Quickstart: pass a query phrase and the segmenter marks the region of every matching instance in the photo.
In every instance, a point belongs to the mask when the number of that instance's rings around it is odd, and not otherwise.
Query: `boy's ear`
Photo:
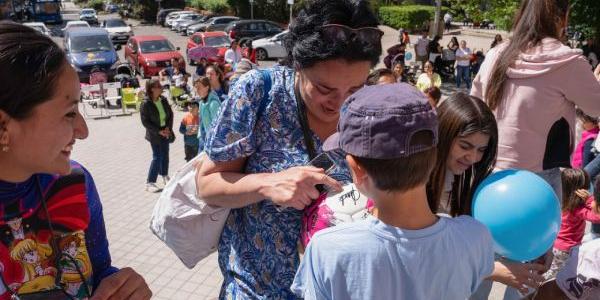
[[[346,160],[348,164],[349,168],[353,175],[354,176],[355,184],[358,185],[362,184],[367,181],[368,177],[367,173],[363,167],[359,165],[357,161],[355,160],[353,156],[348,154],[347,156],[346,154]]]

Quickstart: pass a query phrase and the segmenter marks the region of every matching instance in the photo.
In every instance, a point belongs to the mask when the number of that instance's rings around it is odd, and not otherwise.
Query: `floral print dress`
[[[205,150],[211,159],[218,162],[231,161],[242,157],[246,158],[245,174],[280,172],[295,166],[307,165],[309,157],[304,141],[303,134],[296,110],[296,100],[294,94],[294,70],[280,66],[269,70],[273,82],[268,96],[262,104],[265,86],[261,73],[254,70],[242,76],[231,89],[228,101],[223,103],[218,117],[209,134]],[[219,262],[224,278],[220,299],[297,299],[290,290],[299,262],[297,246],[300,237],[302,212],[291,208],[279,209],[271,200],[266,199],[257,203],[238,209],[232,209],[223,230],[219,246]],[[337,165],[331,174],[333,178],[344,183],[352,180],[342,155],[337,154]],[[312,134],[317,152],[321,152],[322,143],[316,135]]]

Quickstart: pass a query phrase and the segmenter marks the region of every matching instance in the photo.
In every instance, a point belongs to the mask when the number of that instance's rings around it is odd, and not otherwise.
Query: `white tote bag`
[[[198,197],[196,189],[196,166],[206,154],[201,153],[181,168],[167,184],[161,194],[154,208],[150,222],[150,230],[172,250],[187,268],[192,268],[200,261],[212,253],[216,251],[224,225],[228,216],[230,209],[211,206]]]

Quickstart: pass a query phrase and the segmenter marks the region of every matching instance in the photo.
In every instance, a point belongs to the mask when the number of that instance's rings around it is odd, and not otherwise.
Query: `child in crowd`
[[[318,232],[309,243],[291,288],[296,295],[309,299],[466,299],[474,292],[482,280],[491,274],[494,266],[494,255],[490,233],[485,226],[467,216],[452,218],[438,217],[429,208],[425,186],[436,161],[438,134],[436,113],[422,93],[408,84],[397,83],[362,88],[348,99],[342,108],[337,132],[324,143],[323,150],[344,152],[357,190],[375,201],[374,217],[358,222],[343,224]]]
[[[598,136],[599,130],[597,119],[585,114],[581,109],[577,108],[576,111],[577,120],[579,121],[581,126],[583,130],[581,137],[581,139],[577,145],[575,151],[573,152],[571,164],[573,168],[583,168],[590,162],[594,159],[595,155],[592,150],[596,137]]]
[[[594,186],[594,197],[590,197],[588,191],[590,184],[589,176],[583,169],[565,169],[561,171],[562,187],[563,192],[561,205],[562,209],[562,216],[561,227],[553,247],[554,258],[550,270],[543,275],[547,280],[555,277],[557,272],[562,268],[568,258],[571,248],[581,244],[583,237],[586,225],[585,221],[600,223],[600,212],[595,198],[600,200],[600,181],[596,180]]]
[[[390,69],[385,68],[381,68],[375,70],[371,72],[367,78],[366,86],[367,85],[372,85],[385,84],[394,83],[396,82],[396,78],[394,74]]]
[[[437,87],[433,86],[428,88],[424,90],[425,95],[427,96],[431,105],[435,108],[439,103],[441,99],[442,95],[441,90]]]
[[[594,240],[572,249],[564,267],[558,272],[555,279],[548,281],[541,286],[538,291],[532,299],[537,300],[563,300],[567,299],[574,300],[589,300],[600,299],[600,240]]]
[[[192,102],[188,102],[188,108],[189,112],[185,115],[181,122],[179,129],[179,132],[184,135],[184,143],[185,159],[187,163],[197,155],[199,150],[199,146],[198,131],[200,122],[199,115],[199,103],[195,101],[190,101]]]

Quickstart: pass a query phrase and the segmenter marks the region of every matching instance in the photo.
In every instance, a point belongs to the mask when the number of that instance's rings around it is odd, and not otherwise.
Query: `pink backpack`
[[[314,234],[323,229],[334,226],[341,223],[347,223],[365,219],[369,216],[369,211],[374,205],[372,200],[367,199],[367,197],[359,193],[354,184],[345,185],[342,192],[330,195],[326,192],[322,193],[311,205],[304,210],[303,216],[301,237],[303,245],[306,247]]]

